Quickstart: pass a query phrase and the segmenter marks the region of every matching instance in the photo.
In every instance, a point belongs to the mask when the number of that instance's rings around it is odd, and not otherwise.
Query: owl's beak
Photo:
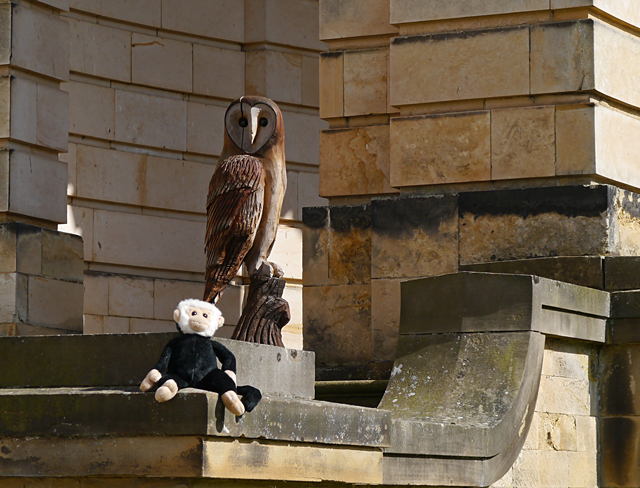
[[[258,123],[258,118],[260,111],[260,109],[256,107],[251,107],[251,144],[253,144],[257,133]]]

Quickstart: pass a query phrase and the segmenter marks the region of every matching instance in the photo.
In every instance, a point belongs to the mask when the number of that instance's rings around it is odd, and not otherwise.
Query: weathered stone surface
[[[356,206],[330,206],[329,233],[329,281],[332,285],[347,284],[362,284],[369,283],[371,278],[371,238],[372,234],[371,225],[371,206],[368,204]]]
[[[371,306],[370,285],[341,285],[343,286],[303,287],[304,312],[304,328],[305,348],[315,352],[317,366],[360,365],[370,362],[372,358],[371,345]]]
[[[115,90],[108,88],[77,82],[70,82],[68,86],[69,96],[69,131],[74,134],[85,135],[102,139],[114,140],[115,136]]]
[[[459,197],[460,229],[460,264],[475,264],[483,262],[551,256],[607,255],[611,248],[611,236],[608,231],[609,186],[592,187],[564,187],[512,190],[492,192],[461,193]]]
[[[188,93],[192,92],[193,80],[192,76],[193,70],[192,60],[193,56],[191,43],[133,33],[131,37],[131,78],[133,83]]]
[[[358,128],[329,130],[322,131],[320,135],[320,194],[324,196],[338,196],[395,193],[395,189],[390,186],[390,163],[389,156],[390,146],[388,125],[382,125]]]
[[[598,453],[597,425],[598,418],[593,416],[575,416],[576,423],[577,437],[577,449],[579,452]]]
[[[531,178],[538,177],[549,177],[555,175],[556,150],[555,143],[555,107],[544,107],[539,107],[493,110],[491,114],[491,180]]]
[[[539,434],[541,450],[564,451],[577,451],[577,432],[575,418],[569,415],[555,414],[543,414],[541,417]]]
[[[459,32],[410,37],[396,37],[391,43],[390,62],[391,84],[391,104],[396,106],[470,99],[524,95],[529,93],[529,28],[515,27],[491,30]],[[420,84],[416,86],[416,80],[420,80]]]
[[[157,361],[164,347],[177,334],[133,334],[90,336],[67,336],[32,338],[27,339],[17,337],[1,338],[3,350],[8,351],[0,359],[4,371],[0,383],[3,388],[29,387],[54,388],[59,387],[130,386],[137,387],[150,369]],[[223,344],[233,352],[237,359],[239,384],[250,384],[260,389],[265,395],[309,399],[313,398],[314,365],[313,353],[217,338]],[[42,364],[53,365],[44,370]],[[107,358],[105,350],[111,351]]]
[[[596,165],[596,139],[600,135],[595,133],[595,108],[591,105],[581,105],[556,106],[556,175],[593,174],[597,172]]]
[[[371,283],[371,316],[372,338],[373,357],[378,361],[393,361],[396,357],[396,353],[400,323],[400,298],[401,280],[374,279]]]
[[[318,56],[302,56],[302,105],[315,107],[319,107],[319,60]]]
[[[320,5],[320,39],[325,40],[378,35],[398,33],[397,27],[390,25],[390,2],[386,0],[323,0]]]
[[[351,116],[387,113],[387,75],[388,49],[348,51],[344,52],[344,116]]]
[[[28,277],[19,273],[1,273],[0,278],[0,323],[5,324],[12,324],[12,329],[14,329],[13,324],[26,322],[28,315]],[[2,335],[8,335],[3,330]]]
[[[66,151],[68,144],[69,122],[69,94],[63,91],[45,84],[39,83],[37,87],[36,134],[36,140],[39,145],[61,151]]]
[[[487,181],[491,179],[491,117],[489,112],[460,113],[434,116],[399,117],[391,119],[391,183],[392,187],[442,184],[469,181]]]
[[[541,380],[540,389],[537,406],[538,411],[542,412],[562,414],[590,415],[592,411],[592,401],[590,393],[590,386],[588,380],[579,380],[567,378],[547,376],[543,376]]]
[[[237,99],[245,93],[245,53],[238,50],[223,49],[197,44],[193,44],[193,93],[232,99]],[[218,68],[224,65],[224,71]]]
[[[41,256],[42,274],[43,276],[57,279],[82,283],[84,276],[84,270],[83,247],[82,239],[78,236],[55,231],[42,230],[42,247]]]
[[[276,240],[272,250],[268,258],[281,266],[284,272],[284,277],[292,279],[301,280],[303,271],[302,268],[302,230],[296,227],[288,226],[281,224],[278,229]]]
[[[458,234],[458,221],[457,202],[455,197],[436,198],[432,197],[398,197],[373,199],[372,204],[371,272],[373,278],[400,278],[430,276],[456,271],[458,258],[457,248]]]
[[[4,96],[9,95],[10,100],[5,100],[6,105],[4,107],[7,112],[7,121],[9,125],[5,126],[4,133],[5,137],[11,137],[16,139],[34,144],[36,143],[37,125],[37,86],[39,85],[32,80],[20,77],[7,78],[5,79],[10,81],[10,85],[6,84],[3,89],[6,90],[10,89],[10,94],[5,92]]]
[[[224,0],[213,3],[207,0],[162,0],[162,28],[169,30],[236,42],[244,42],[244,4],[233,0]]]
[[[498,0],[469,0],[461,4],[453,2],[442,2],[438,0],[391,0],[391,22],[395,24],[468,17],[514,13],[541,10],[549,9],[549,0],[516,0],[505,3]]]
[[[639,427],[638,423],[640,419],[636,416],[617,416],[600,418],[599,427],[600,461],[600,479],[603,486],[632,487],[640,483],[640,471],[637,464],[637,434]]]
[[[555,280],[598,289],[604,289],[604,258],[599,256],[568,257],[554,257],[508,261],[494,262],[460,266],[460,271],[467,271],[516,274],[526,274],[535,275]]]
[[[246,94],[264,96],[282,102],[292,103],[298,105],[302,103],[302,55],[269,50],[260,50],[246,52]]]
[[[536,25],[531,30],[531,92],[536,94],[545,93],[573,92],[593,89],[596,83],[594,68],[594,21],[586,20],[551,24]]]
[[[544,361],[543,365],[542,374],[550,376],[570,378],[581,380],[586,380],[597,375],[597,372],[591,370],[592,366],[591,362],[596,359],[595,347],[584,343],[575,343],[549,337],[546,340]]]
[[[95,316],[109,314],[108,303],[109,299],[108,288],[109,278],[105,275],[87,273],[84,277],[84,305],[83,309],[85,316],[85,325],[87,314],[91,314]]]
[[[319,102],[320,118],[344,117],[344,53],[340,51],[336,52],[321,53],[319,64],[320,79],[319,86]]]
[[[155,27],[161,27],[162,6],[160,0],[69,0],[71,8],[85,12],[91,13],[110,18],[117,19],[132,23]]]
[[[640,257],[632,256],[607,256],[604,258],[605,280],[605,289],[609,291],[614,291],[640,289]]]
[[[306,286],[329,285],[329,209],[326,207],[304,207],[302,214],[302,218],[304,226],[303,233],[303,284]]]
[[[82,316],[83,288],[82,282],[76,283],[39,277],[30,276],[28,280],[28,290],[29,298],[27,324],[58,329],[81,331],[83,322]]]
[[[328,128],[328,124],[314,115],[283,110],[286,131],[285,148],[287,162],[297,162],[317,166],[319,158],[319,135],[321,130]]]
[[[109,315],[127,317],[154,318],[154,283],[152,279],[136,278],[132,278],[120,276],[109,276]]]

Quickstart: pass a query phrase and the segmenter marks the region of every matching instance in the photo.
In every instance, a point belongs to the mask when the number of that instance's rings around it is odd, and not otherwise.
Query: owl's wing
[[[263,211],[265,176],[262,164],[257,158],[246,155],[228,157],[218,165],[211,179],[207,201],[207,225],[205,239],[206,268],[204,300],[212,302],[219,293],[236,275],[248,251],[252,246]]]

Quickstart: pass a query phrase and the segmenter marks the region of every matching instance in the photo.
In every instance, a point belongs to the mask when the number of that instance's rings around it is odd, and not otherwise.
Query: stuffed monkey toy
[[[237,416],[252,411],[262,398],[259,390],[250,386],[236,386],[236,359],[231,351],[211,338],[224,321],[220,311],[213,304],[195,299],[188,299],[180,302],[174,312],[173,318],[181,335],[170,341],[164,349],[159,360],[140,385],[141,391],[146,392],[157,386],[155,398],[159,403],[172,399],[181,388],[192,387],[218,393],[227,409]],[[223,366],[219,369],[217,363],[218,358]]]

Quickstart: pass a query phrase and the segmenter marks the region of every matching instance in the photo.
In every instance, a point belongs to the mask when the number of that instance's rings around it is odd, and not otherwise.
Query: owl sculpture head
[[[230,104],[225,115],[225,122],[226,136],[244,153],[258,156],[265,153],[272,147],[284,144],[284,130],[281,111],[274,102],[267,98],[256,96],[244,96]]]

